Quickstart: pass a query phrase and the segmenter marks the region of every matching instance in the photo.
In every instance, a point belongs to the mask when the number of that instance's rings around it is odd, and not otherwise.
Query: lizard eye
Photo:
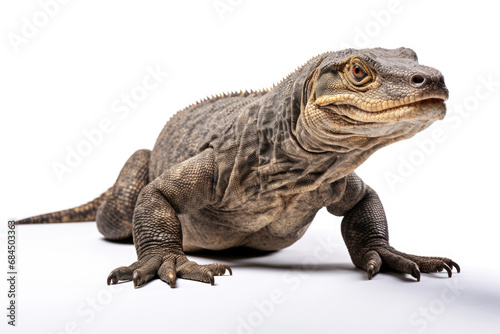
[[[370,68],[361,61],[357,59],[351,60],[349,65],[344,68],[344,73],[350,83],[358,89],[368,89],[366,85],[373,81],[373,73]]]
[[[365,71],[358,65],[357,64],[353,64],[351,67],[351,74],[355,81],[361,81],[366,75]]]

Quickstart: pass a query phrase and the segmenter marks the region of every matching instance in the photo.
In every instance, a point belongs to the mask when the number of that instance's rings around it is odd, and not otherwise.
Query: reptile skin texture
[[[177,277],[214,284],[214,276],[232,273],[227,265],[219,263],[200,265],[188,259],[186,253],[204,250],[223,250],[241,246],[266,251],[283,249],[301,238],[321,208],[326,207],[331,214],[344,217],[341,224],[342,235],[355,266],[366,271],[369,280],[383,268],[410,275],[420,281],[421,274],[446,270],[450,278],[454,267],[459,272],[460,268],[454,261],[443,257],[426,257],[407,254],[390,247],[387,220],[377,193],[353,171],[377,150],[392,143],[409,138],[445,116],[448,93],[442,74],[438,70],[419,64],[415,51],[405,48],[391,50],[377,48],[359,50],[351,49],[325,53],[313,58],[271,89],[220,95],[194,104],[180,111],[169,120],[160,134],[153,150],[139,150],[129,158],[112,187],[95,200],[76,208],[20,220],[17,224],[95,221],[100,232],[109,240],[133,239],[138,260],[130,265],[116,268],[108,275],[107,284],[131,280],[136,288],[157,277],[175,288]]]

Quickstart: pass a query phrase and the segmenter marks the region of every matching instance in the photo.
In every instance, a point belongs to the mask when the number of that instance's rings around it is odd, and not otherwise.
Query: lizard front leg
[[[366,271],[369,280],[384,266],[394,271],[409,274],[419,281],[421,272],[430,273],[445,270],[451,278],[453,267],[460,273],[460,268],[457,263],[447,258],[441,257],[428,257],[412,255],[401,252],[390,246],[386,216],[381,202],[375,191],[364,183],[356,174],[352,173],[347,178],[346,190],[343,198],[337,205],[333,205],[327,208],[331,213],[344,216],[341,227],[342,234],[352,260],[355,266]]]
[[[178,215],[193,210],[198,210],[211,201],[214,187],[213,183],[216,167],[212,150],[207,150],[177,165],[143,188],[139,196],[133,216],[133,238],[139,260],[129,266],[117,268],[110,273],[107,280],[108,284],[114,284],[121,280],[133,280],[134,286],[137,287],[157,277],[168,283],[171,287],[175,287],[175,282],[177,277],[205,282],[214,284],[214,275],[223,275],[227,269],[231,274],[231,269],[226,265],[218,263],[206,265],[200,265],[187,259],[182,248],[182,229]]]

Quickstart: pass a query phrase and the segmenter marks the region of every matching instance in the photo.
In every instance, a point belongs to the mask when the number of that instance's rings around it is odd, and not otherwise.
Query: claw
[[[116,284],[117,284],[119,280],[117,279],[119,278],[115,277],[114,273],[112,274],[110,274],[107,279],[107,285]]]
[[[134,271],[133,276],[133,282],[134,288],[136,288],[140,285],[138,284],[139,279],[139,275],[137,271]]]
[[[447,271],[449,279],[450,278],[452,277],[452,271],[450,267],[445,263],[443,263],[443,265],[440,269],[439,271],[442,271],[444,269]]]
[[[418,283],[420,280],[420,278],[421,274],[419,269],[417,268],[419,267],[415,267],[413,268],[412,269],[411,276],[415,277]]]
[[[175,276],[173,272],[169,272],[167,275],[167,280],[171,288],[175,288],[176,286],[176,280]]]
[[[139,270],[135,270],[133,273],[133,280],[134,288],[137,288],[144,284],[146,280],[144,279],[143,275]]]
[[[208,278],[209,278],[211,286],[212,285],[214,285],[214,276],[212,272],[210,271],[208,271],[207,274]]]
[[[372,280],[370,279],[372,278],[374,274],[375,268],[373,264],[369,264],[367,270],[367,274],[368,280]]]
[[[225,265],[223,265],[223,268],[228,271],[231,276],[232,274],[232,270],[229,266]],[[225,274],[225,273],[226,272],[222,273]]]
[[[460,273],[460,269],[461,271],[460,267],[456,262],[452,261],[451,260],[452,269],[454,266],[457,270],[457,273]]]

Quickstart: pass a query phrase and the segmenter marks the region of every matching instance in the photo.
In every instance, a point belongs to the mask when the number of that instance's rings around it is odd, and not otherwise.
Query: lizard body
[[[330,213],[343,217],[342,234],[354,264],[367,272],[369,279],[384,265],[393,270],[409,274],[420,280],[420,272],[447,271],[450,277],[453,266],[459,271],[458,265],[450,259],[437,257],[421,257],[400,252],[389,246],[387,224],[383,208],[375,192],[354,173],[355,169],[377,150],[394,142],[408,138],[445,116],[445,103],[448,93],[440,71],[419,64],[413,50],[403,48],[391,50],[377,48],[324,53],[312,59],[270,90],[223,95],[194,104],[173,116],[163,129],[152,151],[140,149],[127,161],[114,186],[94,201],[76,208],[22,220],[18,224],[88,220],[96,220],[98,228],[106,238],[116,240],[133,237],[139,260],[131,265],[114,269],[108,277],[108,284],[132,279],[137,287],[157,276],[174,287],[177,277],[213,283],[213,277],[231,269],[223,264],[199,265],[187,259],[185,253],[207,249],[219,250],[242,246],[263,250],[279,250],[292,244],[304,234],[319,209],[326,207]]]

